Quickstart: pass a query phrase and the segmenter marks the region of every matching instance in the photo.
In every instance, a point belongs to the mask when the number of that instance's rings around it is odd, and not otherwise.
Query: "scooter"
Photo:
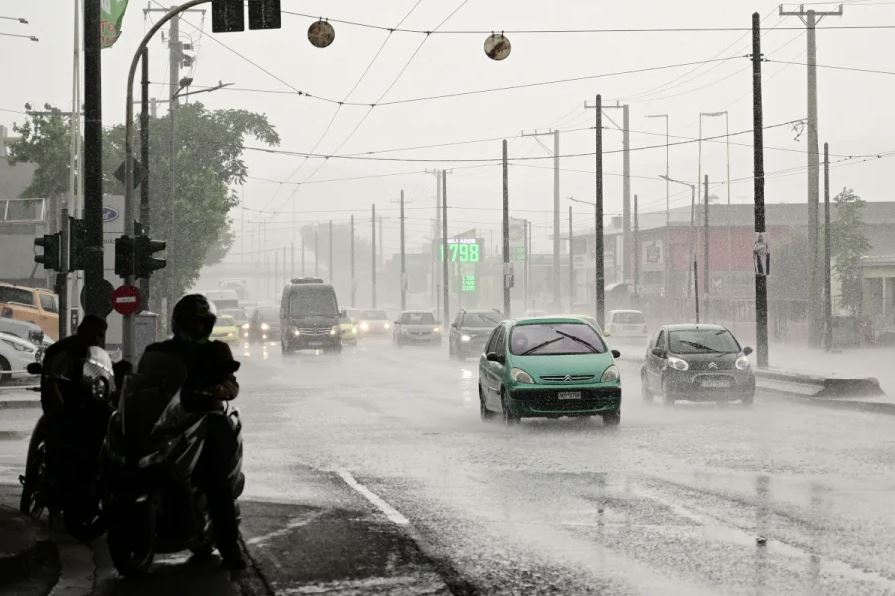
[[[209,416],[225,416],[238,439],[238,446],[230,470],[230,486],[236,499],[243,491],[241,427],[238,411],[226,404],[223,411],[194,413],[186,410],[181,401],[181,393],[188,371],[177,355],[149,352],[142,356],[136,374],[125,377],[117,410],[112,417],[103,450],[103,475],[108,487],[109,524],[107,538],[110,554],[115,568],[125,577],[143,574],[148,570],[156,554],[189,550],[198,555],[210,555],[213,541],[206,497],[193,480],[193,473],[205,445],[205,427]],[[232,374],[239,365],[233,362]]]
[[[22,488],[19,511],[37,520],[48,510],[51,524],[61,514],[63,525],[66,531],[78,540],[89,541],[99,537],[105,530],[101,482],[98,477],[99,447],[102,443],[101,429],[105,427],[103,423],[112,413],[115,387],[113,367],[109,354],[100,347],[91,347],[84,361],[80,380],[94,403],[87,404],[89,411],[88,420],[76,418],[50,421],[44,414],[38,419],[29,442],[25,473],[19,477]],[[42,387],[63,387],[72,382],[63,372],[71,369],[72,362],[65,362],[62,356],[47,367],[37,362],[29,364],[27,369],[30,374],[42,376]],[[85,421],[96,429],[82,428]],[[96,430],[98,436],[84,436]]]

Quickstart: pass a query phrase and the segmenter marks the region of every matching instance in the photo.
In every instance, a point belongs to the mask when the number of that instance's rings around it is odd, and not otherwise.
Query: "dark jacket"
[[[62,410],[83,407],[91,398],[89,388],[82,384],[83,369],[90,347],[84,339],[76,335],[72,335],[52,344],[45,353],[42,364],[43,372],[41,378],[41,402],[45,414],[52,415]]]
[[[147,353],[157,352],[175,354],[182,358],[187,370],[187,378],[181,391],[182,403],[187,410],[198,411],[223,409],[223,401],[235,400],[240,390],[234,375],[240,364],[234,360],[230,348],[226,343],[215,341],[198,344],[186,342],[175,338],[152,344],[145,349]]]

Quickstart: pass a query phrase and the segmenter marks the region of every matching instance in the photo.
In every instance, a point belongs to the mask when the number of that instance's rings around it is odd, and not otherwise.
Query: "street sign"
[[[481,261],[483,243],[481,239],[475,238],[447,238],[448,250],[448,258],[449,262],[477,263]],[[440,260],[444,260],[444,248],[442,244],[440,247]]]
[[[114,290],[111,297],[111,304],[115,311],[125,316],[133,314],[140,310],[141,304],[141,296],[138,288],[131,285],[123,285]]]
[[[101,311],[95,314],[105,317],[109,315],[112,311],[112,302],[111,298],[114,291],[114,288],[108,280],[104,279],[98,284],[97,291],[100,296],[96,303],[101,306]],[[85,283],[80,294],[80,300],[82,307],[86,309],[87,301],[87,291],[88,287]]]
[[[136,188],[144,181],[145,171],[143,168],[141,163],[135,158],[131,158],[133,163],[133,187]],[[125,162],[122,162],[118,168],[114,171],[114,177],[123,184],[125,183]]]

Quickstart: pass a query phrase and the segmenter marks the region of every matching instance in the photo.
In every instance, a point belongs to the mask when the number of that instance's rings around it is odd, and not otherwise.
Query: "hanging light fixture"
[[[335,31],[331,24],[327,21],[321,18],[310,26],[308,32],[308,38],[311,44],[319,48],[325,48],[333,43],[335,36]]]
[[[487,56],[493,60],[500,61],[508,57],[511,51],[511,44],[508,38],[502,32],[498,34],[492,33],[485,41],[484,46],[484,50]]]

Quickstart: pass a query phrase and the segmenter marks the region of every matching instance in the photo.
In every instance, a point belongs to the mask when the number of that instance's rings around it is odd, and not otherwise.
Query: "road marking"
[[[309,516],[300,518],[293,518],[289,520],[284,528],[260,536],[256,536],[245,540],[246,544],[252,546],[264,545],[274,539],[287,535],[294,529],[306,525],[321,515],[318,511]]]
[[[347,485],[362,495],[372,504],[384,514],[389,520],[398,525],[409,525],[409,520],[380,497],[355,479],[351,473],[346,470],[339,470],[338,474]]]

